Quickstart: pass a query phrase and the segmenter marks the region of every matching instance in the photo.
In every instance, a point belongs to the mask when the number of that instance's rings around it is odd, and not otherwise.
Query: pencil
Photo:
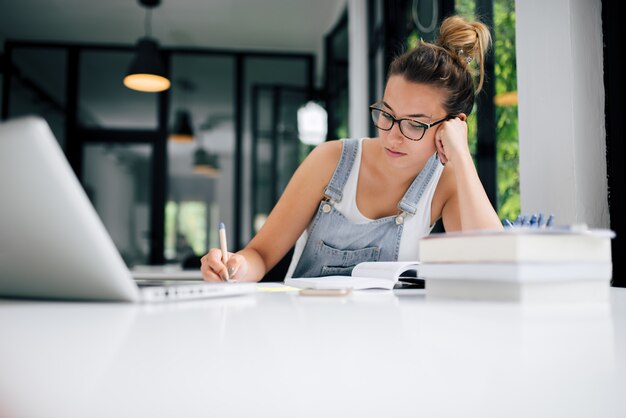
[[[227,265],[228,259],[228,255],[226,235],[225,226],[223,222],[220,222],[219,227],[219,236],[220,246],[222,254],[222,261],[224,265]],[[226,282],[230,281],[230,275],[228,271],[227,270]]]

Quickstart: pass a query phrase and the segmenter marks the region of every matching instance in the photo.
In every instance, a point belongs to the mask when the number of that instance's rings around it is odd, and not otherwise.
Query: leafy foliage
[[[520,212],[519,163],[518,118],[518,108],[516,104],[507,106],[496,105],[496,142],[497,186],[498,215],[502,218],[514,219]],[[493,6],[494,20],[494,27],[492,31],[495,63],[495,89],[496,95],[517,91],[515,36],[515,5],[514,0],[494,0]],[[457,0],[455,7],[458,14],[472,19],[475,14],[475,2],[471,0]],[[476,137],[476,117],[474,112],[468,120],[470,149],[475,151]]]
[[[516,104],[511,106],[496,106],[496,131],[497,147],[496,151],[497,169],[498,214],[502,218],[514,219],[520,212],[519,163],[518,106]],[[494,40],[496,95],[517,90],[515,35],[515,19],[514,0],[495,0],[494,5]]]

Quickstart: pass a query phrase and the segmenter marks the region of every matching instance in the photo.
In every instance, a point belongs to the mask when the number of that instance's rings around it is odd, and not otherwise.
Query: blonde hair
[[[475,92],[478,93],[482,88],[484,80],[484,58],[491,43],[491,35],[487,26],[482,23],[477,21],[469,22],[458,16],[451,16],[443,21],[439,31],[439,37],[436,43],[445,49],[465,67],[470,71],[472,71],[469,65],[472,61],[476,62],[479,67],[479,82]]]
[[[393,60],[389,69],[389,76],[396,75],[401,75],[409,81],[428,84],[445,89],[448,93],[448,99],[443,103],[449,115],[456,115],[460,113],[470,114],[473,106],[476,93],[480,92],[483,86],[485,77],[484,62],[485,56],[491,44],[491,35],[486,25],[479,21],[469,21],[459,16],[450,16],[443,21],[439,30],[439,35],[435,43],[420,41],[416,48],[406,52]],[[473,65],[477,66],[479,79],[477,85],[474,84],[474,77],[477,72]]]

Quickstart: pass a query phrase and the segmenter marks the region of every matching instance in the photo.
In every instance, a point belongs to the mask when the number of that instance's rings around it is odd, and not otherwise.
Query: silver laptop
[[[136,280],[122,258],[70,166],[46,121],[40,117],[31,116],[0,123],[0,297],[77,300],[120,301],[132,302],[192,299],[248,294],[256,292],[256,283],[208,283],[201,281],[151,281],[144,283]]]

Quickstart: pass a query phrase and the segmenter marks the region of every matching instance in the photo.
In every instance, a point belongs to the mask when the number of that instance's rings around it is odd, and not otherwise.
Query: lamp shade
[[[210,177],[216,177],[220,175],[219,166],[218,155],[207,152],[204,148],[200,147],[194,151],[193,166],[193,172],[206,175]]]
[[[159,92],[169,89],[171,84],[169,80],[166,76],[165,69],[160,56],[158,48],[158,43],[153,38],[143,37],[137,43],[135,56],[123,81],[125,86],[131,89],[144,92]]]
[[[177,111],[174,123],[173,129],[169,137],[169,140],[180,142],[188,142],[193,140],[194,132],[191,120],[191,115],[189,111],[184,109]]]

